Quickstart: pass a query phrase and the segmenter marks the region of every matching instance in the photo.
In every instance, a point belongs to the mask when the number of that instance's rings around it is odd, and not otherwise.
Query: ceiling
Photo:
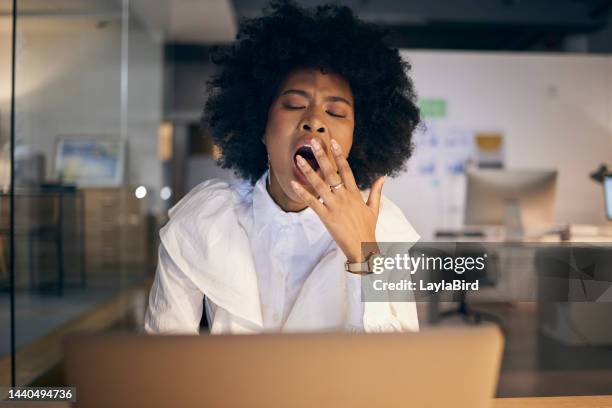
[[[333,1],[350,7],[364,20],[383,25],[389,29],[389,43],[402,48],[527,51],[534,50],[564,51],[567,37],[605,35],[602,44],[610,43],[607,52],[612,52],[612,31],[609,27],[611,0],[339,0]],[[105,19],[120,18],[123,5],[127,3],[135,16],[168,44],[198,46],[231,42],[235,37],[239,18],[258,16],[269,0],[18,0],[19,16],[88,17]],[[4,0],[0,2],[0,15],[10,16],[10,1]],[[297,0],[300,5],[312,6],[322,3],[316,0]]]
[[[383,25],[390,30],[389,41],[395,46],[403,48],[498,50],[554,49],[562,47],[564,38],[570,35],[584,35],[603,30],[608,26],[611,0],[342,0],[336,2],[350,7],[364,20]],[[236,16],[256,17],[266,4],[266,0],[234,0]],[[312,6],[322,3],[316,0],[299,0],[300,5]]]
[[[130,12],[146,27],[160,36],[165,42],[176,43],[190,43],[207,44],[231,42],[235,37],[237,24],[231,0],[17,0],[17,13],[20,19],[29,19],[36,18],[37,24],[44,28],[50,24],[38,22],[42,18],[49,18],[56,22],[70,18],[72,25],[76,19],[96,19],[103,21],[122,19],[125,4],[129,7]],[[12,15],[11,0],[0,0],[0,18],[10,19]]]
[[[230,0],[155,0],[154,7],[151,0],[129,0],[131,9],[144,22],[153,29],[162,33],[167,43],[189,43],[204,44],[225,43],[233,41],[236,35],[237,27],[233,6]]]

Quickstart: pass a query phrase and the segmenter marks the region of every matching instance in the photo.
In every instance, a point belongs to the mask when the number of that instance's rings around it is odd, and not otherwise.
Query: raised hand
[[[361,242],[376,242],[375,232],[379,211],[382,189],[385,177],[378,178],[372,185],[367,202],[364,202],[354,178],[353,173],[339,145],[335,140],[331,138],[331,149],[338,172],[335,169],[318,140],[314,138],[311,143],[316,158],[324,178],[322,179],[302,157],[298,155],[296,160],[300,169],[321,199],[321,201],[294,180],[290,181],[294,190],[306,204],[314,210],[338,245],[343,251],[349,262],[361,262],[366,254],[361,254]]]

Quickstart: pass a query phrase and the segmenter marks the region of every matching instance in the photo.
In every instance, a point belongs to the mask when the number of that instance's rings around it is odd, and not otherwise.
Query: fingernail
[[[314,139],[312,139],[311,144],[313,148],[315,151],[319,151],[321,148],[321,146],[318,140]]]
[[[296,159],[298,163],[298,165],[303,166],[307,165],[306,164],[305,158],[304,160],[300,155],[297,155]]]
[[[333,139],[331,139],[331,143],[333,151],[339,155],[341,150],[339,144]]]
[[[299,183],[295,182],[297,181],[291,180],[291,182],[290,182],[293,188],[297,190],[298,189],[300,188]]]

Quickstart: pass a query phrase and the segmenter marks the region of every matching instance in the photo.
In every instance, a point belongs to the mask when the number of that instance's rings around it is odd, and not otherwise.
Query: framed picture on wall
[[[54,172],[59,182],[70,184],[74,184],[81,187],[101,186],[117,186],[123,184],[125,156],[125,144],[118,137],[106,136],[57,136],[55,151]]]

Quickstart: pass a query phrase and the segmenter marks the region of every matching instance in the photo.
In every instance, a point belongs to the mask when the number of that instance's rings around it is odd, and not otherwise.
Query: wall
[[[401,54],[413,64],[413,78],[420,98],[441,98],[447,101],[447,118],[429,120],[428,127],[442,134],[470,134],[474,131],[498,131],[504,133],[506,152],[506,168],[557,169],[559,173],[556,204],[556,222],[561,223],[605,223],[602,188],[589,179],[589,173],[601,163],[612,163],[611,107],[612,93],[612,59],[608,57],[594,57],[570,55],[497,54],[421,52],[405,51]],[[459,228],[463,223],[464,175],[441,177],[438,182],[418,173],[416,166],[425,149],[417,144],[415,156],[410,160],[407,172],[387,182],[385,193],[403,209],[409,219],[424,238],[431,238],[436,228]]]
[[[4,17],[0,16],[0,188],[8,184],[10,168],[9,169],[10,159],[10,153],[6,147],[6,143],[10,138],[10,105],[11,85],[12,41],[12,19],[8,16]]]
[[[163,76],[164,66],[162,41],[143,29],[137,22],[133,21],[131,25],[129,38],[128,79],[128,129],[129,157],[126,181],[132,185],[145,185],[152,194],[148,201],[151,205],[151,209],[155,212],[160,213],[162,208],[159,196],[159,192],[162,187],[162,165],[158,156],[158,132],[163,114]]]
[[[161,115],[163,59],[161,42],[132,18],[129,25],[128,90],[127,111],[122,111],[121,88],[122,51],[121,34],[121,19],[115,16],[85,16],[21,17],[18,23],[16,85],[16,145],[44,154],[46,158],[46,174],[51,180],[54,176],[54,155],[56,139],[58,135],[96,135],[121,137],[121,120],[127,119],[128,156],[125,181],[134,185],[144,184],[157,193],[161,187],[161,165],[157,157],[157,136]],[[3,64],[0,73],[3,85],[9,76],[8,66]],[[9,37],[10,31],[1,30],[0,35]]]

